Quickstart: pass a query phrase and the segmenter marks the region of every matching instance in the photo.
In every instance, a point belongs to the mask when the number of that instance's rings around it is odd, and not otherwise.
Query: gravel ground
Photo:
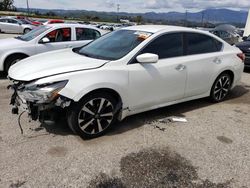
[[[9,105],[10,91],[6,90],[9,81],[5,79],[0,79],[0,188],[17,187],[29,188],[76,187],[104,188],[114,187],[188,187],[207,188],[232,187],[241,188],[250,187],[250,118],[249,114],[250,104],[250,71],[243,74],[242,84],[236,87],[225,102],[217,104],[211,104],[205,99],[188,102],[133,116],[116,125],[107,135],[93,140],[85,141],[72,133],[64,123],[53,125],[41,125],[36,122],[29,122],[26,113],[21,119],[25,135],[20,134],[17,121],[18,117],[11,114],[11,109]],[[185,117],[188,121],[187,123],[171,123],[164,119],[173,116]]]

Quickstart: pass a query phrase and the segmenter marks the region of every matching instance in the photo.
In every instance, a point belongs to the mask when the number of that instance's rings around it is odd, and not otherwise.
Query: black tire
[[[213,85],[211,90],[210,97],[211,101],[217,103],[222,101],[226,98],[230,91],[232,86],[232,81],[233,81],[231,76],[227,73],[222,73],[216,80]]]
[[[23,34],[26,34],[32,30],[28,28],[26,28],[25,30],[24,28]]]
[[[4,71],[7,73],[8,73],[10,67],[19,61],[28,57],[29,56],[18,54],[20,55],[12,55],[8,57],[5,61]]]
[[[67,116],[68,124],[72,131],[77,134],[84,139],[90,139],[98,137],[104,135],[112,126],[117,119],[116,109],[118,102],[113,96],[107,93],[103,92],[99,92],[91,95],[89,95],[83,98],[77,103],[72,104],[68,110]],[[102,100],[106,100],[103,103]],[[112,116],[110,115],[112,112]]]

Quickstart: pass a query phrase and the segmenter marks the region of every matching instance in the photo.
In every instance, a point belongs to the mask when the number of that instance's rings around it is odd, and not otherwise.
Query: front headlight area
[[[68,81],[69,80],[63,80],[65,81],[60,81],[52,83],[41,84],[37,85],[33,83],[29,84],[26,85],[18,89],[18,93],[19,97],[26,101],[35,103],[40,104],[44,104],[49,103],[58,98],[59,96],[59,92],[67,85]]]

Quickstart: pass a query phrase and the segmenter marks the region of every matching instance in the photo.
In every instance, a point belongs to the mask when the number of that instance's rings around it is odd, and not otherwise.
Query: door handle
[[[212,61],[216,64],[221,64],[222,62],[220,58],[217,57]]]
[[[184,71],[186,68],[186,66],[182,64],[179,64],[175,69],[178,71]]]

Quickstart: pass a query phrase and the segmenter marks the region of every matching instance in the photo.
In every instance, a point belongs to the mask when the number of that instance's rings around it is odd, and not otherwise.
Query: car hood
[[[65,50],[61,50],[40,54],[23,60],[10,67],[9,72],[9,77],[12,79],[22,81],[30,81],[50,76],[55,75],[72,72],[98,68],[104,65],[108,60],[101,60],[87,57],[76,53],[71,50],[73,49],[67,49]]]
[[[18,47],[26,44],[28,42],[20,40],[14,38],[10,38],[8,39],[0,39],[0,45],[1,43],[0,48],[0,50],[5,50],[11,48],[13,49],[13,47]]]

